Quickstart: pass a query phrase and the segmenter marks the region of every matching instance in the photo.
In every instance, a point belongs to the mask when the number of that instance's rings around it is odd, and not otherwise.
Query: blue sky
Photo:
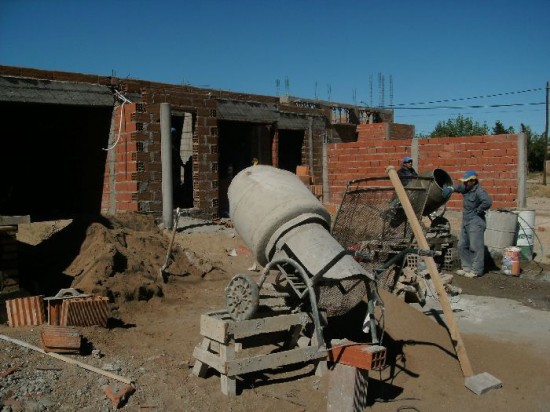
[[[329,1],[291,0],[270,1],[256,0],[145,1],[29,0],[0,0],[0,64],[139,79],[267,95],[286,94],[307,98],[371,105],[395,105],[395,122],[415,125],[417,132],[431,132],[437,123],[461,114],[492,127],[497,119],[518,130],[522,122],[542,134],[545,126],[545,87],[550,78],[550,0],[460,0]]]

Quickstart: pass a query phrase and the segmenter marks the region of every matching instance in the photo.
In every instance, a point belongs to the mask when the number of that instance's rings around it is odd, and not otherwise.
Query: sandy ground
[[[85,341],[80,355],[67,355],[72,359],[132,380],[136,390],[120,408],[127,410],[168,411],[326,411],[330,373],[316,377],[312,363],[245,375],[239,379],[237,398],[221,394],[219,374],[210,372],[205,379],[192,375],[193,350],[201,341],[199,327],[201,314],[224,308],[225,286],[236,273],[246,273],[257,279],[260,273],[251,270],[255,259],[233,229],[224,225],[185,219],[180,222],[166,284],[161,280],[159,269],[164,262],[171,232],[159,230],[150,218],[140,215],[123,215],[111,220],[76,221],[21,228],[19,236],[23,246],[22,270],[29,276],[28,293],[40,290],[50,296],[62,286],[70,286],[111,298],[109,328],[93,327],[78,328]],[[387,368],[369,374],[368,411],[411,411],[550,410],[550,359],[547,352],[550,342],[550,268],[541,260],[524,266],[521,277],[510,277],[494,271],[479,279],[454,278],[454,284],[464,290],[450,300],[475,373],[486,372],[503,381],[503,387],[479,396],[467,389],[447,329],[441,325],[442,312],[436,299],[430,299],[424,308],[406,303],[383,291],[383,344],[388,350]],[[107,386],[116,391],[124,387],[121,382],[0,339],[0,400],[4,411],[110,411],[116,408],[105,395]],[[39,346],[39,327],[9,328],[3,317],[0,334]],[[353,335],[360,328],[363,314],[362,306],[340,319]],[[544,237],[550,231],[547,215],[540,213],[536,231]],[[536,206],[547,211],[548,198]],[[271,345],[264,350],[273,351],[277,346]]]

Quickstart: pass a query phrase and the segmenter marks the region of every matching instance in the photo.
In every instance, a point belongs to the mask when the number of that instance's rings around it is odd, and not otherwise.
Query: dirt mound
[[[108,219],[106,223],[94,222],[88,227],[79,254],[64,272],[67,275],[74,277],[71,287],[76,288],[84,292],[107,296],[113,301],[149,300],[152,296],[163,296],[163,282],[159,272],[165,261],[168,245],[167,237],[157,227],[152,216],[134,214],[122,214]],[[169,270],[171,274],[184,276],[192,272],[192,268],[185,254],[176,249],[170,262]]]

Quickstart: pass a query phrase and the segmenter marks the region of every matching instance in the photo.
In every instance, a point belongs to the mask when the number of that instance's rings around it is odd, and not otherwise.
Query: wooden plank
[[[220,381],[221,389],[222,393],[226,395],[227,396],[236,396],[236,378],[231,376],[223,375],[224,374],[220,375]]]
[[[30,223],[30,215],[16,216],[10,216],[0,215],[0,225],[17,225],[19,224]]]
[[[236,396],[236,378],[233,376],[229,376],[225,374],[222,374],[220,383],[222,393],[228,396]],[[227,363],[235,358],[235,351],[233,345],[220,345],[220,358]]]
[[[262,346],[271,346],[275,345],[280,344],[284,345],[284,341],[288,340],[289,331],[279,331],[277,332],[265,333],[259,334],[255,336],[251,336],[238,339],[238,343],[241,343],[241,348],[245,350],[250,348],[254,348]],[[284,346],[287,348],[293,348],[295,345],[291,346]]]
[[[203,362],[199,360],[196,360],[194,365],[193,368],[192,373],[196,376],[201,377],[205,377],[209,366]],[[206,352],[209,350],[210,344],[210,340],[206,338],[204,338],[200,345],[200,348]]]
[[[452,309],[444,286],[439,274],[436,264],[432,256],[424,256],[423,258],[437,293],[453,343],[464,377],[469,377],[473,375],[473,370],[456,322],[454,318]],[[394,167],[388,166],[386,170],[398,196],[420,249],[424,249],[429,250],[430,248],[422,229],[399,177]]]
[[[236,339],[253,336],[262,333],[269,333],[273,332],[284,331],[295,325],[300,325],[305,326],[310,322],[310,318],[306,313],[286,314],[281,314],[276,316],[261,318],[257,318],[243,321],[235,322],[224,312],[209,312],[211,313],[201,315],[200,332],[201,335],[221,343],[227,343],[232,335]]]
[[[253,357],[235,360],[229,362],[225,365],[226,375],[231,376],[236,376],[247,373],[276,368],[282,366],[311,361],[317,359],[326,358],[326,350],[322,349],[320,350],[316,347],[308,347],[306,348],[299,348],[282,352],[260,355]]]
[[[197,346],[193,352],[193,357],[197,360],[203,363],[216,370],[222,374],[226,374],[226,367],[225,362],[223,362],[218,354],[214,354],[203,349]]]
[[[272,317],[256,319],[230,323],[228,329],[228,333],[234,336],[236,339],[256,335],[260,333],[267,333],[287,330],[291,327],[299,324],[304,326],[311,321],[307,314],[301,312],[294,314],[284,314]]]
[[[229,321],[225,320],[212,316],[214,314],[201,314],[200,329],[200,334],[205,337],[207,337],[212,340],[223,343],[227,342],[229,338],[228,331],[229,325]]]
[[[122,382],[128,384],[133,384],[132,380],[125,378],[81,362],[75,360],[65,356],[56,353],[50,352],[46,352],[41,349],[37,347],[20,340],[8,337],[4,335],[0,335],[0,339],[19,345],[38,352],[55,358],[64,361],[64,362],[73,364],[82,368]]]

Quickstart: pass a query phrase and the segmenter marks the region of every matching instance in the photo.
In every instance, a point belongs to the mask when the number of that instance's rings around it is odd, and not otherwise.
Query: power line
[[[532,113],[539,112],[543,112],[545,109],[535,109],[533,110],[512,110],[480,111],[470,111],[466,112],[462,111],[458,111],[455,113],[460,113],[464,115],[477,114],[477,115],[484,114],[490,115],[507,114]],[[408,113],[399,115],[400,118],[426,117],[436,117],[442,114],[437,112],[431,113],[425,111],[421,111],[414,114]]]
[[[428,104],[442,103],[469,100],[487,98],[498,97],[510,95],[526,93],[545,90],[542,88],[536,88],[534,89],[530,89],[519,91],[506,92],[487,95],[461,98],[455,98],[451,99],[439,100],[424,102],[406,103],[388,106],[388,108],[393,107],[404,106],[408,106]]]
[[[531,106],[544,105],[546,102],[538,102],[534,103],[520,103],[506,104],[484,105],[458,106],[443,106],[421,107],[399,107],[398,110],[422,110],[445,109],[472,109],[487,108],[508,107],[527,106]],[[393,107],[388,106],[384,107],[389,109]]]

